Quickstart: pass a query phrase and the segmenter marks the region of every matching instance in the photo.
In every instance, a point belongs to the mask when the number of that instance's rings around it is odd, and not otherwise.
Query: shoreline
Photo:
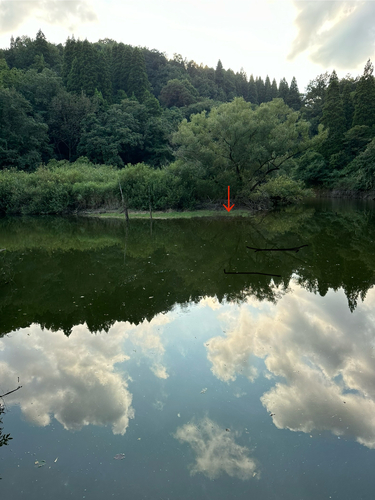
[[[185,211],[167,210],[169,211],[152,211],[152,220],[173,219],[186,219],[208,217],[250,217],[257,213],[252,210],[241,208],[237,210],[232,210],[228,213],[224,208],[221,210],[209,209],[204,209]],[[124,220],[125,218],[124,212],[121,212],[113,210],[99,210],[97,211],[94,210],[90,211],[85,211],[76,214],[80,216],[93,217],[103,219],[120,219]],[[129,219],[141,219],[150,220],[150,211],[144,211],[128,210]]]

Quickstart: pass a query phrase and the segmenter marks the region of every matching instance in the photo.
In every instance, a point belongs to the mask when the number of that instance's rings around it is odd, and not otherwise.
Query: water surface
[[[246,219],[221,218],[186,220],[131,220],[128,227],[123,221],[80,218],[0,218],[0,276],[0,395],[22,385],[21,389],[3,398],[6,406],[0,427],[13,438],[0,449],[0,490],[3,498],[22,499],[108,498],[151,499],[268,499],[297,500],[374,498],[375,408],[374,253],[375,223],[373,203],[317,201],[299,207]],[[290,248],[308,244],[298,252],[255,252],[246,248]],[[275,275],[223,274],[227,272],[258,272]]]

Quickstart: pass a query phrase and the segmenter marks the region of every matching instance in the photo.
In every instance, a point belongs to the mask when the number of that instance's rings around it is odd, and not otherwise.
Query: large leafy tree
[[[245,189],[249,194],[263,183],[274,173],[286,168],[293,157],[316,144],[321,138],[309,140],[309,124],[299,118],[299,113],[293,111],[280,99],[276,99],[269,103],[264,103],[254,110],[252,105],[237,97],[233,102],[224,104],[212,110],[209,115],[203,113],[192,116],[190,122],[183,121],[173,139],[178,148],[176,155],[180,164],[184,165],[198,176],[214,179],[224,188],[228,181],[237,191]]]
[[[30,103],[19,93],[13,88],[8,89],[0,87],[0,168],[14,167],[24,170],[34,170],[51,152],[48,145],[47,125],[41,121],[37,115],[33,117],[32,107]]]
[[[49,109],[49,121],[48,121],[50,137],[53,142],[56,154],[59,159],[67,159],[71,161],[77,158],[77,147],[80,140],[83,128],[83,120],[95,110],[95,105],[92,100],[83,94],[77,95],[64,90],[52,99]]]
[[[115,104],[105,111],[97,115],[93,114],[89,115],[84,121],[83,132],[78,148],[78,154],[86,156],[96,163],[117,165],[122,166],[131,161],[131,151],[136,148],[139,149],[142,145],[142,135],[139,130],[139,124],[132,114],[126,111],[122,105]]]
[[[53,98],[61,92],[63,91],[63,83],[61,78],[57,76],[55,72],[49,69],[45,68],[41,73],[33,69],[27,70],[17,82],[14,82],[14,87],[31,103],[34,113],[38,113],[42,117],[44,121],[48,121],[48,113],[50,104]]]
[[[197,91],[191,84],[187,79],[182,81],[175,79],[169,81],[162,89],[159,98],[161,103],[167,107],[174,107],[172,106],[180,107],[187,106],[197,101]]]

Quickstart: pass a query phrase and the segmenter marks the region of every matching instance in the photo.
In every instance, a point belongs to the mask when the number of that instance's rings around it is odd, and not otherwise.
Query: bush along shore
[[[184,178],[174,165],[161,169],[155,169],[144,164],[130,165],[120,169],[109,165],[95,165],[89,162],[87,158],[80,158],[75,162],[51,160],[46,166],[40,166],[36,171],[29,173],[12,169],[0,171],[0,214],[64,214],[103,210],[114,210],[126,212],[130,210],[152,211],[181,210],[194,210],[207,207],[213,208],[222,207],[220,203],[226,203],[227,185],[220,189],[214,181],[205,183],[205,191],[209,190],[211,197],[206,196],[200,185],[200,179]],[[291,181],[287,178],[275,178],[266,190],[262,187],[246,200],[237,202],[238,190],[233,190],[233,198],[236,202],[236,208],[244,208],[257,210],[270,208],[275,201],[288,203],[299,200],[312,192],[303,188],[302,183]]]

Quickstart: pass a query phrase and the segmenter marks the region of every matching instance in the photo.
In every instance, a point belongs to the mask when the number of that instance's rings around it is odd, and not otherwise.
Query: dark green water
[[[79,218],[0,218],[0,274],[0,395],[22,386],[18,391],[4,397],[5,409],[0,427],[13,438],[0,448],[0,497],[13,499],[167,499],[310,500],[324,499],[357,500],[374,498],[375,424],[375,212],[373,203],[318,201],[288,210],[247,219],[228,218],[180,220],[131,221],[127,229],[122,221]],[[245,247],[288,248],[308,244],[298,252],[256,252]],[[223,273],[228,272],[261,272],[282,277]]]

